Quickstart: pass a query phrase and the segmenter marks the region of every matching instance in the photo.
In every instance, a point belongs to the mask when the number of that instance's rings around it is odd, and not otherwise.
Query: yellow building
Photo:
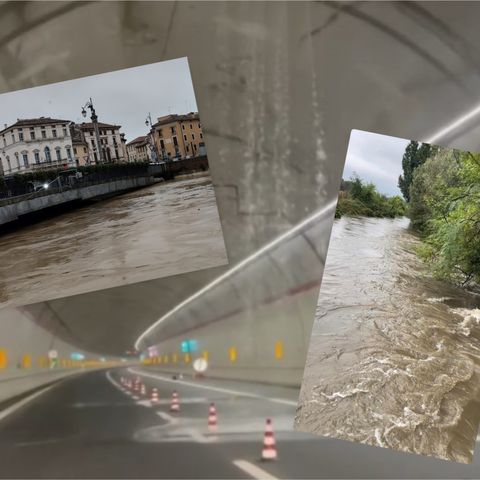
[[[206,152],[201,123],[197,112],[192,112],[182,115],[172,114],[158,118],[152,129],[155,146],[161,160],[174,160],[194,157],[206,155]]]

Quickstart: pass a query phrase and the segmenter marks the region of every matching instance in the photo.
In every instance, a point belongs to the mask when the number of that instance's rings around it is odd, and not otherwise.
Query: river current
[[[226,254],[213,186],[209,174],[198,174],[191,177],[163,183],[159,183],[86,206],[8,233],[0,235],[0,307],[10,305],[20,305],[148,280],[220,265],[227,263]]]
[[[419,241],[408,228],[408,219],[377,219],[344,217],[334,223],[310,345],[296,420],[296,429],[332,437],[467,463],[471,463],[480,417],[480,296],[432,278],[423,263],[413,251]]]

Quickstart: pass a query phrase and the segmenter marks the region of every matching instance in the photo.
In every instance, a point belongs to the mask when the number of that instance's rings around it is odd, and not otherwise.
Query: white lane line
[[[8,416],[25,405],[54,387],[56,384],[51,385],[39,391],[38,391],[27,397],[26,397],[0,412],[0,421]]]
[[[257,466],[245,460],[234,460],[232,463],[239,468],[252,477],[257,480],[278,480],[278,477],[274,476]]]
[[[166,421],[173,424],[178,422],[178,419],[172,416],[165,412],[161,411],[157,411],[156,414]]]
[[[107,378],[113,386],[114,386],[121,391],[122,391],[122,386],[114,380],[110,373],[110,371],[106,371],[105,374]]]
[[[179,384],[191,387],[203,389],[234,395],[236,395],[253,398],[271,402],[283,404],[293,406],[297,406],[297,401],[275,398],[267,397],[259,395],[246,392],[218,387],[208,386],[204,384],[201,385],[183,380],[175,380],[155,374],[145,372],[136,370],[132,368],[127,369],[132,373],[147,377],[159,379],[159,380],[172,383]]]
[[[197,430],[193,428],[192,429],[188,429],[188,432],[192,439],[199,443],[208,443],[209,441],[202,433]]]

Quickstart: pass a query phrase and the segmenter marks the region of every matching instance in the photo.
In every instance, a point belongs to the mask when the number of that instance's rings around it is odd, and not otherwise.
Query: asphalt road
[[[14,412],[0,420],[0,477],[5,478],[398,478],[479,478],[480,456],[469,466],[294,432],[291,427],[296,404],[297,390],[238,382],[188,378],[174,380],[166,374],[149,369],[118,369],[106,371],[89,372],[61,382],[51,387]],[[278,460],[266,463],[260,460],[266,418],[272,418],[278,450]],[[145,384],[147,395],[141,396],[122,386],[121,377],[133,380],[137,377]],[[215,402],[218,418],[218,432],[210,432],[207,427],[209,402]],[[173,390],[179,393],[180,413],[169,412]],[[152,406],[149,395],[153,387],[158,389],[160,401]]]

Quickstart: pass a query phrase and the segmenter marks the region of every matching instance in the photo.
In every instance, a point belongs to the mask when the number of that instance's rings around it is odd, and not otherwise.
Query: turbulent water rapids
[[[408,219],[389,219],[344,218],[335,221],[310,346],[296,421],[297,429],[337,438],[432,456],[464,463],[471,462],[475,445],[480,414],[480,297],[431,278],[422,262],[413,251],[418,239],[408,230]]]

